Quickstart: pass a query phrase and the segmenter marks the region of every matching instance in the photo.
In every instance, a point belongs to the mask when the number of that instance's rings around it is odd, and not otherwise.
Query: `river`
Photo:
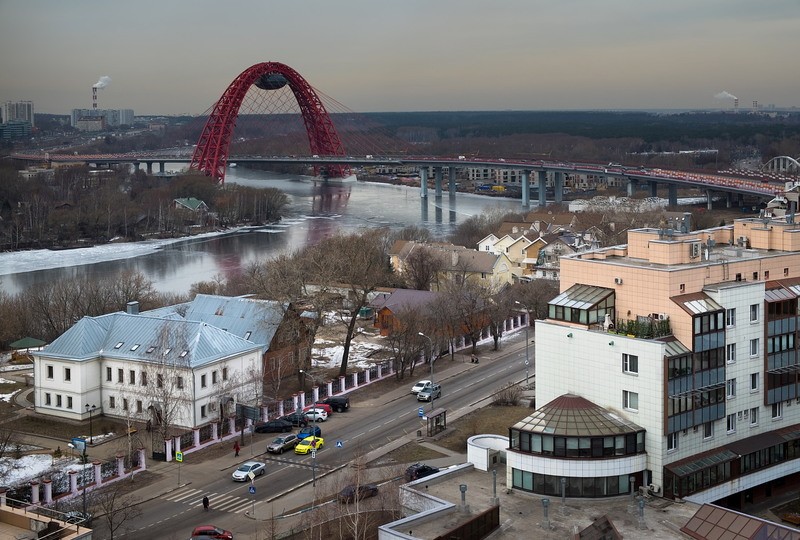
[[[187,293],[192,283],[234,275],[253,262],[271,258],[316,243],[337,232],[355,232],[365,227],[386,227],[397,229],[412,225],[429,229],[435,237],[442,239],[467,218],[493,207],[517,212],[522,209],[520,201],[459,193],[452,197],[446,194],[437,201],[430,190],[428,201],[421,199],[419,188],[375,183],[359,183],[340,185],[325,184],[308,177],[251,170],[240,167],[228,169],[225,182],[258,187],[275,187],[288,194],[290,203],[286,216],[279,224],[258,228],[245,228],[222,234],[205,235],[170,241],[161,240],[98,246],[64,251],[38,250],[20,252],[0,253],[0,287],[9,294],[16,294],[38,284],[68,278],[103,278],[113,276],[124,270],[139,271],[161,292]]]

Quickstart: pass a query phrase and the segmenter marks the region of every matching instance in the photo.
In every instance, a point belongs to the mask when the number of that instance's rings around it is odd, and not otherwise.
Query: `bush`
[[[517,406],[520,402],[522,394],[522,390],[520,386],[513,383],[509,382],[495,393],[493,402],[495,405],[508,406]]]

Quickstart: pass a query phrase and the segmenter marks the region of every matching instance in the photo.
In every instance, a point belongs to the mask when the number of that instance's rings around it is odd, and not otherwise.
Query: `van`
[[[458,160],[466,160],[466,156],[462,155],[459,155],[458,158]]]

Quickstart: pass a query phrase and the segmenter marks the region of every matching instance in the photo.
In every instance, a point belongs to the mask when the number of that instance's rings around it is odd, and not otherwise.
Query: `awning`
[[[683,477],[702,470],[714,465],[732,461],[738,458],[738,454],[725,448],[711,451],[703,455],[695,456],[669,464],[664,467],[669,470],[679,477]]]

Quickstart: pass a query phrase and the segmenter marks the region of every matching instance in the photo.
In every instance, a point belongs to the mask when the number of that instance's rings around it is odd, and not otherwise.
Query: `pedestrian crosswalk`
[[[252,508],[253,500],[250,498],[228,494],[221,494],[210,492],[188,487],[184,487],[175,491],[162,495],[161,498],[176,503],[186,504],[193,507],[202,508],[202,502],[203,496],[208,496],[210,501],[210,507],[212,511],[221,511],[233,513],[240,513]]]

